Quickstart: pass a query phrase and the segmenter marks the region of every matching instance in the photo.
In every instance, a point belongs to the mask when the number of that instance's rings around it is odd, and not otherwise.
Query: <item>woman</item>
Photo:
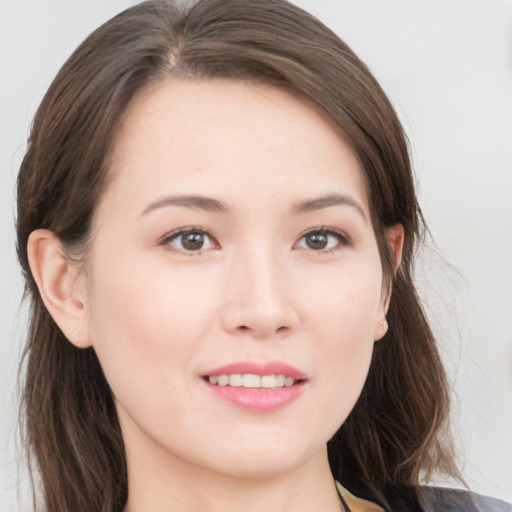
[[[24,400],[28,448],[39,470],[46,510],[228,510],[242,506],[246,510],[475,510],[503,506],[468,494],[446,493],[419,487],[422,480],[437,471],[458,476],[445,432],[448,412],[447,384],[434,339],[417,298],[411,275],[414,249],[422,231],[422,216],[416,201],[407,148],[402,129],[387,98],[362,62],[328,29],[296,7],[280,1],[209,0],[180,9],[168,2],[147,2],[124,12],[93,33],[64,65],[39,108],[18,180],[18,249],[32,303],[32,320],[26,352],[27,373]]]

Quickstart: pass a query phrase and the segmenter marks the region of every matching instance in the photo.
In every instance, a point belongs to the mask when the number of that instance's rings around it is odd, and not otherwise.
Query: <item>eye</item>
[[[314,251],[331,251],[342,247],[351,245],[351,242],[347,236],[335,230],[322,228],[318,229],[312,230],[302,235],[293,248],[299,248],[310,249]]]
[[[165,236],[162,240],[162,244],[179,251],[192,253],[193,252],[199,252],[204,250],[216,249],[220,247],[214,237],[204,230],[199,228],[186,228],[171,233]]]

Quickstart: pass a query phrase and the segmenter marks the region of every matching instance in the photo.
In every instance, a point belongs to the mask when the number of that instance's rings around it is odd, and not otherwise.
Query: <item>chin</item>
[[[318,457],[327,457],[326,445],[311,446],[307,451],[303,446],[292,443],[285,443],[281,440],[276,439],[264,446],[253,443],[249,448],[241,446],[237,448],[233,446],[222,450],[222,455],[213,457],[213,463],[207,465],[214,471],[225,476],[238,477],[244,479],[265,479],[274,478],[291,473]]]
[[[215,472],[229,477],[233,477],[250,480],[259,480],[272,479],[292,472],[301,465],[301,461],[290,460],[291,457],[286,460],[274,460],[270,457],[265,460],[253,460],[248,456],[244,457],[244,461],[238,461],[232,464],[223,464],[219,467],[213,468]]]

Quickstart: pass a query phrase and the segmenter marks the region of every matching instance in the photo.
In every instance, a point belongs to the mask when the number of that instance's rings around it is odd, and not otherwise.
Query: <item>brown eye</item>
[[[320,252],[321,251],[327,252],[351,245],[351,241],[343,234],[337,231],[330,229],[317,229],[308,232],[301,237],[295,245],[294,248],[307,249]]]
[[[163,244],[169,246],[173,249],[184,252],[198,252],[202,250],[213,249],[217,247],[216,243],[214,242],[214,238],[204,231],[199,229],[189,229],[187,230],[181,230],[167,235],[163,240]]]
[[[192,232],[181,235],[182,239],[182,246],[185,250],[189,250],[193,251],[202,249],[204,244],[205,240],[203,233],[197,232]]]
[[[318,250],[325,249],[329,241],[327,233],[316,233],[312,233],[305,235],[304,239],[307,246],[311,249]]]

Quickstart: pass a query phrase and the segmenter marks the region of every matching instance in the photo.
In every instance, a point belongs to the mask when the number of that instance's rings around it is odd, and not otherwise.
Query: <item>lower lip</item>
[[[305,390],[305,382],[301,382],[288,387],[274,388],[250,388],[223,386],[212,385],[207,381],[203,380],[210,391],[222,399],[227,401],[240,408],[251,411],[267,412],[276,410],[286,405],[298,397]]]

